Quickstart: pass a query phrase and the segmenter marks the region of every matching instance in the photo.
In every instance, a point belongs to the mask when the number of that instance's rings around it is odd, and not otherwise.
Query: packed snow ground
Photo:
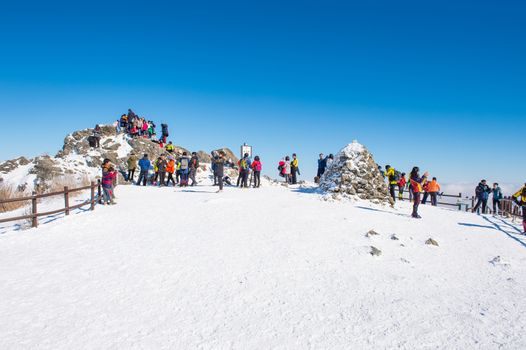
[[[358,202],[326,202],[308,188],[290,188],[267,186],[258,190],[229,188],[220,194],[213,193],[216,188],[205,186],[183,189],[122,186],[117,188],[118,204],[61,218],[35,229],[1,234],[0,240],[0,349],[7,349],[315,349],[465,349],[526,349],[526,237],[518,234],[517,227],[499,219],[438,208],[421,207],[422,220],[410,219],[409,203],[398,203],[395,209]],[[371,245],[383,251],[379,257],[370,255]],[[431,246],[424,243],[429,238],[436,239],[440,247]],[[365,233],[375,229],[379,235],[366,238]],[[394,233],[400,240],[391,240]]]

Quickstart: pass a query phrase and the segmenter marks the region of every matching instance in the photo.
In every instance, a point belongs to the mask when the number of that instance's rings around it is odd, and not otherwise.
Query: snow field
[[[138,348],[159,349],[189,348],[204,349],[347,349],[351,348],[400,349],[521,349],[526,347],[525,325],[526,295],[526,240],[510,226],[494,218],[430,207],[421,207],[422,220],[411,220],[409,203],[397,203],[396,208],[369,205],[365,202],[327,202],[307,189],[267,186],[258,190],[227,188],[220,194],[213,193],[217,188],[208,186],[181,189],[127,186],[118,186],[118,204],[62,218],[32,230],[0,234],[0,349]],[[383,251],[380,257],[370,255],[371,245]],[[430,236],[439,243],[439,247],[423,244]],[[379,236],[366,237],[365,233],[373,228]],[[497,255],[502,258],[500,262],[490,263]],[[391,240],[392,233],[400,240]]]

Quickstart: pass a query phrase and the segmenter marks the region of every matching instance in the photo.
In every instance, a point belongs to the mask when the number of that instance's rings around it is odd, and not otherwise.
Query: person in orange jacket
[[[425,172],[423,176],[419,176],[419,167],[414,167],[411,172],[410,177],[410,182],[413,192],[413,198],[414,200],[412,216],[414,218],[420,219],[421,218],[418,213],[418,209],[420,202],[420,195],[426,182],[427,182],[428,172]]]
[[[168,163],[166,168],[167,174],[168,172],[168,177],[166,185],[167,187],[170,183],[171,180],[175,188],[176,183],[173,177],[174,171],[175,173],[176,164],[174,159],[173,156],[169,156],[168,159]]]
[[[433,206],[437,206],[437,198],[438,194],[440,191],[440,186],[437,181],[437,177],[433,177],[432,181],[428,184],[428,188],[427,190],[429,193],[431,197],[431,205]]]

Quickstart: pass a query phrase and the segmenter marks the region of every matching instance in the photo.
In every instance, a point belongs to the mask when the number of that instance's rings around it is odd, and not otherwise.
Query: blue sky
[[[490,1],[403,2],[381,1],[359,2],[343,1],[259,2],[234,1],[216,2],[142,2],[104,3],[45,2],[1,5],[0,28],[0,102],[4,132],[0,142],[0,159],[57,152],[66,133],[101,123],[110,123],[129,107],[152,120],[169,123],[174,142],[188,148],[209,150],[223,145],[235,149],[247,141],[262,158],[268,172],[273,173],[281,156],[295,152],[300,156],[302,173],[309,179],[315,174],[317,153],[335,153],[354,138],[367,145],[381,165],[390,164],[405,171],[417,164],[445,182],[474,182],[483,179],[520,183],[526,181],[523,136],[526,125],[526,5],[519,1]]]

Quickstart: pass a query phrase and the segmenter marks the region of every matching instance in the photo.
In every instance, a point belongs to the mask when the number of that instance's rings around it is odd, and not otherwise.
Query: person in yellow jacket
[[[513,195],[513,201],[518,205],[522,207],[523,223],[523,234],[526,234],[526,183],[522,188]]]
[[[169,141],[169,143],[165,146],[165,150],[171,154],[174,152],[175,148],[172,142],[173,141]]]
[[[300,174],[299,169],[299,162],[297,158],[297,156],[295,153],[292,155],[293,159],[290,164],[291,172],[291,183],[293,184],[297,184],[297,175],[299,175]]]
[[[178,184],[180,183],[181,173],[181,164],[180,160],[177,160],[176,165],[176,184]]]
[[[388,180],[389,186],[389,191],[391,198],[392,196],[393,201],[396,201],[395,189],[398,187],[398,183],[399,179],[397,179],[397,177],[396,170],[392,167],[390,165],[386,165],[385,168],[386,169],[384,175]]]

